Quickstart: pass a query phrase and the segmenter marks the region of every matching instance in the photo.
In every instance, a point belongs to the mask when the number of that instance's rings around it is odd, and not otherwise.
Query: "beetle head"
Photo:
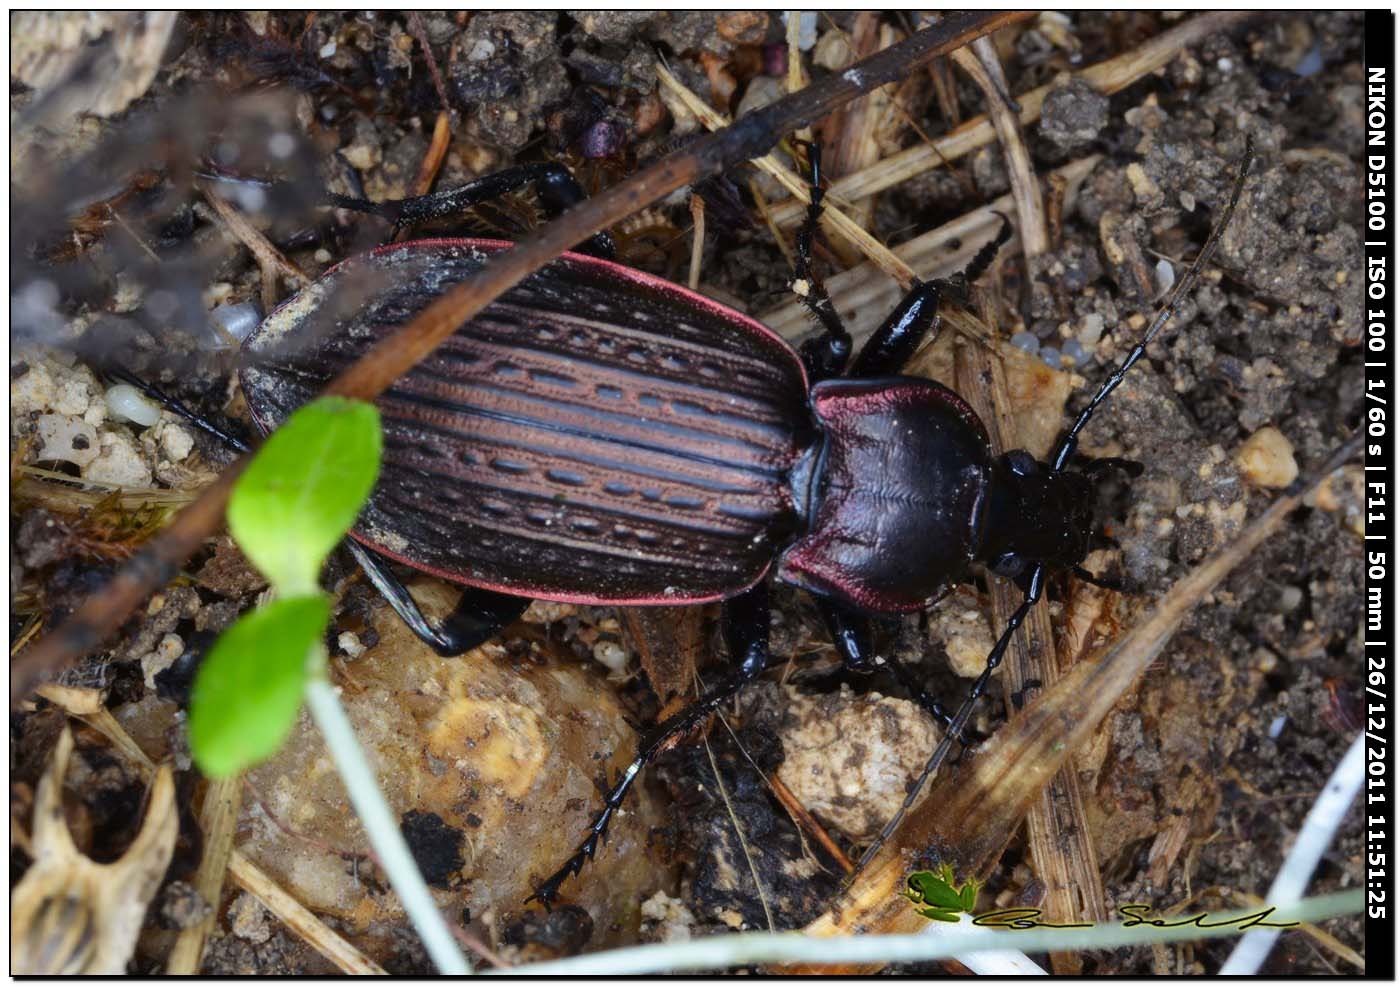
[[[1055,472],[1025,451],[1017,450],[1001,455],[992,465],[979,559],[995,574],[1014,579],[1038,563],[1050,568],[1069,568],[1079,564],[1088,553],[1094,523],[1095,483],[1086,475],[1074,472]]]

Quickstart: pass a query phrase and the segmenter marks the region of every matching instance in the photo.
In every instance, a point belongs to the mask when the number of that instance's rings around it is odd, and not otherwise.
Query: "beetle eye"
[[[1028,476],[1036,474],[1040,470],[1040,465],[1034,457],[1024,450],[1014,450],[1006,453],[1006,462],[1014,473],[1021,476]]]
[[[1004,578],[1014,578],[1022,573],[1025,568],[1026,562],[1022,557],[1012,552],[1006,552],[997,558],[991,566],[991,572]]]

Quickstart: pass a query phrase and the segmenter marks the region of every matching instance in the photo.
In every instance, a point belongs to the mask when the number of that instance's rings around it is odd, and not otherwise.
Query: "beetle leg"
[[[564,881],[580,872],[605,838],[608,825],[640,772],[655,757],[705,721],[719,707],[767,669],[769,662],[768,642],[770,609],[766,582],[760,582],[739,596],[725,602],[723,612],[724,635],[735,667],[730,677],[695,702],[654,727],[643,736],[635,756],[605,797],[604,806],[590,827],[588,834],[568,861],[557,871],[541,883],[526,901],[538,900],[547,910],[551,908]]]
[[[344,542],[369,579],[413,632],[442,657],[457,656],[490,640],[521,615],[529,605],[529,599],[472,587],[465,587],[455,610],[436,627],[429,621],[400,580],[393,574],[381,558],[353,539],[347,538]]]
[[[568,169],[556,162],[515,166],[477,179],[455,188],[425,195],[379,203],[331,194],[328,200],[335,206],[378,215],[393,221],[395,236],[402,227],[430,220],[450,218],[476,206],[532,184],[547,219],[555,218],[588,196]],[[601,231],[579,246],[579,251],[607,259],[614,257],[615,247],[610,234]]]
[[[1108,576],[1098,576],[1079,565],[1074,565],[1072,570],[1076,578],[1093,586],[1123,594],[1127,594],[1127,588],[1122,579]]]
[[[871,377],[897,374],[914,353],[930,330],[936,331],[942,291],[938,282],[918,282],[905,296],[896,308],[864,345],[857,356],[848,375],[854,377]]]
[[[958,300],[966,299],[966,287],[988,269],[1001,246],[1011,238],[1011,224],[1003,216],[1003,224],[997,236],[982,247],[965,270],[948,279],[916,283],[860,350],[848,374],[853,377],[870,377],[897,374],[913,355],[929,332],[937,330],[939,309],[942,298],[947,294]]]
[[[820,147],[813,143],[806,143],[809,162],[809,203],[806,216],[796,236],[796,261],[792,288],[823,329],[823,333],[802,344],[801,355],[810,380],[814,383],[842,372],[850,356],[853,343],[822,282],[812,271],[811,251],[823,209],[824,190],[820,187]]]
[[[911,693],[919,705],[946,728],[952,725],[953,718],[939,702],[928,695],[915,675],[893,655],[884,659],[875,657],[869,617],[864,614],[829,600],[818,598],[816,602],[844,664],[851,670],[860,673],[868,673],[887,666],[895,676]]]

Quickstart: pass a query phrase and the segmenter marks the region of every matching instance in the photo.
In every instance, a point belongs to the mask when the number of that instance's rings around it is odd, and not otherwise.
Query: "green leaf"
[[[316,592],[316,579],[327,555],[354,523],[377,478],[382,445],[378,410],[370,403],[325,396],[297,410],[269,438],[236,484],[228,508],[229,529],[249,559],[284,596],[301,596]]]
[[[324,595],[280,599],[247,614],[220,636],[198,670],[191,696],[189,728],[190,747],[200,769],[210,777],[229,776],[274,753],[282,744],[295,724],[308,671],[308,653],[322,635],[331,615],[330,598]]]

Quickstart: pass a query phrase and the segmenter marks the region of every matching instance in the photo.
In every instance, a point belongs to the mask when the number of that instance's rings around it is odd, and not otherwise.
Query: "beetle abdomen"
[[[804,377],[792,350],[756,322],[673,285],[591,257],[568,255],[520,284],[471,321],[380,398],[386,453],[380,480],[355,534],[367,543],[418,568],[462,582],[537,597],[572,601],[683,602],[730,596],[762,576],[794,513],[787,481],[806,426]],[[271,316],[247,345],[260,360],[244,372],[244,385],[253,414],[263,427],[275,425],[366,349],[508,243],[424,240],[374,252],[341,265]],[[329,306],[346,287],[364,294],[347,313],[332,313]]]

